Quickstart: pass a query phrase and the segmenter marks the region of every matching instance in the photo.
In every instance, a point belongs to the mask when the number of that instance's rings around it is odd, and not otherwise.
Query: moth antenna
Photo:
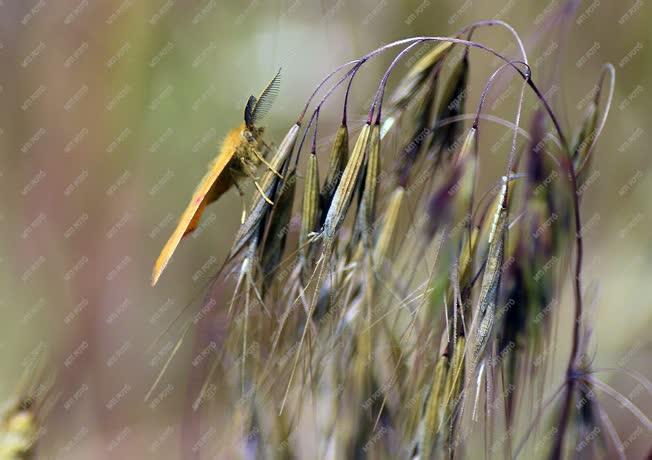
[[[252,124],[255,124],[264,118],[271,108],[279,92],[281,76],[281,70],[280,68],[275,76],[269,83],[260,95],[257,100],[254,97],[254,105],[251,114],[251,118]]]
[[[244,117],[245,123],[248,128],[252,127],[254,122],[253,113],[255,107],[257,103],[257,99],[252,95],[248,99],[245,109],[244,113]]]

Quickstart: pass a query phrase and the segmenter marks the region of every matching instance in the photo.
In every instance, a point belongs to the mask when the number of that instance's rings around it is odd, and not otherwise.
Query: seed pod
[[[319,184],[318,161],[315,154],[310,154],[305,177],[302,211],[301,227],[299,237],[299,244],[300,252],[304,267],[304,274],[309,271],[311,248],[309,242],[309,235],[317,230],[319,214]]]
[[[347,163],[349,151],[348,142],[349,144],[349,138],[347,125],[343,123],[337,131],[334,142],[331,148],[328,171],[327,176],[320,194],[320,200],[322,212],[321,219],[323,225],[323,220],[330,205]]]
[[[493,222],[488,241],[488,253],[481,284],[478,302],[476,335],[473,350],[473,361],[474,365],[478,363],[488,341],[494,325],[496,307],[502,270],[502,264],[504,252],[504,236],[507,226],[507,181],[505,178],[498,203],[498,207],[494,212]]]
[[[345,218],[353,196],[356,186],[359,181],[366,154],[369,136],[371,128],[370,124],[365,124],[362,129],[359,135],[354,148],[332,200],[325,219],[323,229],[323,235],[327,245],[332,245],[336,235]]]
[[[270,163],[274,170],[268,170],[263,176],[261,183],[261,187],[267,196],[274,196],[280,178],[273,172],[282,170],[285,163],[292,153],[297,137],[299,129],[299,124],[295,124],[289,130]],[[241,225],[236,235],[235,240],[230,252],[229,259],[232,259],[244,246],[260,227],[268,210],[271,207],[260,193],[257,193],[248,216],[244,223]]]
[[[376,124],[371,127],[368,141],[366,159],[366,171],[364,185],[360,204],[359,215],[359,224],[364,243],[368,248],[371,244],[373,231],[375,220],[376,201],[380,166],[380,126]]]
[[[373,260],[376,270],[380,269],[386,259],[394,237],[400,211],[405,194],[405,189],[402,187],[397,187],[392,194],[389,200],[385,214],[383,226],[375,245]]]
[[[278,193],[263,247],[263,253],[261,259],[261,263],[263,272],[262,293],[263,297],[268,290],[274,279],[273,273],[278,267],[282,255],[284,251],[291,219],[296,185],[296,172],[294,169],[286,175],[279,194]]]

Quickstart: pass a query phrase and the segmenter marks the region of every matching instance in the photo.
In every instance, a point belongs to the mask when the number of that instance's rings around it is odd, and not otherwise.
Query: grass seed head
[[[310,235],[318,230],[319,215],[320,211],[319,206],[320,199],[319,194],[319,180],[318,161],[315,154],[310,154],[308,160],[305,176],[302,209],[300,234],[299,235],[299,245],[303,267],[303,275],[305,280],[310,272],[312,264],[312,245],[310,242]]]
[[[391,106],[400,109],[404,109],[407,105],[413,101],[414,94],[417,93],[427,79],[431,72],[447,55],[452,46],[452,42],[440,42],[430,51],[414,64],[410,70],[402,80],[390,99]]]
[[[349,139],[348,128],[346,124],[342,124],[338,129],[330,152],[328,172],[322,189],[320,195],[322,214],[322,221],[325,217],[342,176],[348,161],[349,151]]]
[[[361,174],[366,156],[371,128],[371,124],[365,124],[359,134],[355,145],[327,212],[323,228],[323,234],[325,242],[332,245],[336,235],[344,221],[353,197],[353,194],[360,179]]]
[[[372,235],[376,218],[377,198],[377,192],[379,184],[380,162],[380,125],[374,124],[371,128],[368,141],[364,183],[360,204],[358,224],[362,235],[363,241],[366,247],[370,247],[372,243]]]

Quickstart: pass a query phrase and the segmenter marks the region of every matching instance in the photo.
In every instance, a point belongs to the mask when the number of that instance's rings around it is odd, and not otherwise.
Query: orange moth
[[[229,132],[224,139],[219,154],[212,163],[196,189],[189,203],[182,214],[174,231],[163,248],[154,265],[152,276],[152,286],[155,285],[183,237],[194,231],[198,226],[206,206],[214,202],[235,185],[242,195],[239,183],[247,179],[252,179],[257,189],[271,205],[271,202],[259,185],[255,173],[262,162],[269,168],[273,169],[265,159],[265,155],[270,149],[261,137],[265,128],[257,127],[256,123],[264,117],[271,107],[278,92],[280,81],[280,69],[258,98],[251,95],[244,110],[244,123]]]

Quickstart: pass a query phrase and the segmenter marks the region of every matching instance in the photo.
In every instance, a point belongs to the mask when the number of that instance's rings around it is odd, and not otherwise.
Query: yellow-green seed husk
[[[362,197],[360,213],[361,219],[361,229],[365,246],[369,247],[373,239],[372,236],[375,220],[375,215],[379,173],[380,169],[380,125],[376,124],[371,127],[369,135],[367,150],[366,169],[366,175]]]
[[[324,240],[327,245],[332,245],[336,235],[345,218],[353,196],[364,162],[367,149],[369,136],[371,129],[370,124],[365,124],[362,128],[341,179],[336,190],[326,216],[323,228],[323,234]]]
[[[339,128],[337,132],[330,152],[328,172],[321,193],[321,198],[327,207],[330,203],[342,176],[344,170],[348,161],[349,151],[349,138],[347,125],[343,124]]]

